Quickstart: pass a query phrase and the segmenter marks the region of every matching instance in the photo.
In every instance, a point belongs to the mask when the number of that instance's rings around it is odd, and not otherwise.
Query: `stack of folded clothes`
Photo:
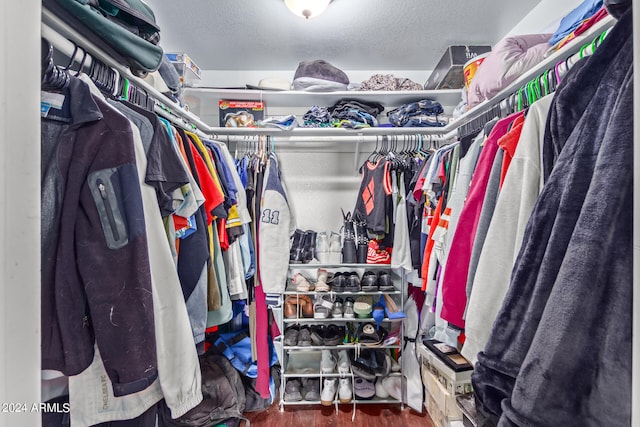
[[[374,127],[378,126],[377,116],[384,110],[383,106],[377,103],[367,102],[352,100],[340,100],[334,106],[327,108],[333,120],[333,127],[359,128],[366,127]]]
[[[444,112],[442,105],[438,102],[433,100],[425,99],[423,100],[403,105],[387,113],[389,121],[394,127],[442,127],[446,126],[447,122],[437,117]]]
[[[406,91],[410,90],[417,91],[424,89],[422,85],[407,78],[396,77],[391,74],[381,75],[383,74],[375,74],[361,84],[357,90],[364,91]]]
[[[298,124],[295,115],[288,115],[284,116],[272,116],[268,117],[263,120],[255,122],[256,127],[266,127],[279,128],[285,130],[290,130],[298,126]]]
[[[325,127],[331,127],[333,119],[327,108],[314,105],[304,114],[303,119],[303,127],[310,127],[314,128]]]

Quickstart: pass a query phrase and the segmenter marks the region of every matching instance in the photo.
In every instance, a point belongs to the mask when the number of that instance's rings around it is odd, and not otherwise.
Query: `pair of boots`
[[[357,213],[352,217],[351,212],[346,214],[342,210],[344,223],[343,229],[344,233],[343,251],[342,253],[343,257],[342,262],[346,264],[350,264],[354,263],[363,264],[367,263],[367,250],[369,241],[366,228],[366,220]]]
[[[304,231],[296,228],[292,238],[292,243],[290,251],[290,263],[295,264],[308,263],[317,257],[316,250],[317,232],[310,230]]]

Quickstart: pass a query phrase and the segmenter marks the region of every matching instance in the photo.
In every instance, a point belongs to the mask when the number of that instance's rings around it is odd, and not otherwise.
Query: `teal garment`
[[[217,281],[219,287],[221,299],[221,305],[220,309],[213,311],[209,311],[207,315],[207,327],[219,325],[229,322],[232,318],[233,313],[232,306],[232,302],[230,298],[227,284],[226,269],[224,265],[222,251],[219,242],[217,228],[215,226],[211,228],[213,232],[214,251],[213,258],[214,266],[213,268],[215,272]]]
[[[43,5],[49,9],[70,25],[76,28],[98,46],[105,49],[115,60],[121,59],[131,67],[132,71],[152,72],[158,69],[162,61],[163,49],[154,43],[159,39],[159,28],[152,23],[155,19],[149,7],[129,7],[129,13],[125,13],[122,7],[117,10],[110,6],[109,15],[115,14],[116,18],[106,16],[100,11],[89,5],[87,0],[44,0]],[[134,5],[139,2],[135,0],[128,0],[124,4]],[[100,4],[107,6],[107,2],[101,1]],[[129,26],[130,30],[120,24]]]

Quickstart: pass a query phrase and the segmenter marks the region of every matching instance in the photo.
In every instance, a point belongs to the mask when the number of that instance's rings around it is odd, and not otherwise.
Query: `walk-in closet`
[[[207,427],[324,425],[465,427],[516,426],[640,426],[640,292],[634,292],[640,276],[637,125],[640,89],[632,68],[638,64],[640,15],[629,0],[571,0],[426,2],[418,0],[26,0],[0,3],[0,189],[0,279],[0,427]]]

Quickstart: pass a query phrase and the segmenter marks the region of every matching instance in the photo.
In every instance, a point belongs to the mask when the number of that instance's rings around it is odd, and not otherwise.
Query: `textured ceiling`
[[[283,0],[146,0],[156,13],[156,18],[161,28],[161,44],[166,51],[188,53],[199,67],[206,70],[277,70],[294,69],[301,60],[322,58],[343,69],[360,70],[428,70],[433,68],[448,45],[463,44],[493,44],[512,29],[540,0],[334,0],[324,14],[314,19],[305,20],[290,13],[286,8]]]

